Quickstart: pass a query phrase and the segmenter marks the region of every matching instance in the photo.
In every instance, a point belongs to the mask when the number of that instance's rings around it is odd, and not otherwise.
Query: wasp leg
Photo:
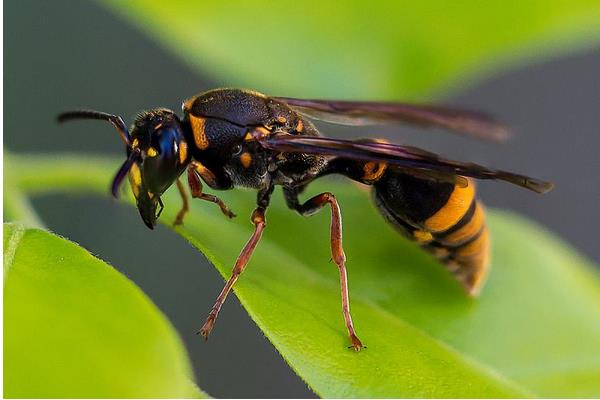
[[[216,300],[204,324],[198,333],[207,340],[209,335],[213,328],[221,308],[233,286],[247,265],[261,237],[266,224],[265,214],[273,188],[272,186],[258,194],[258,207],[252,212],[251,220],[255,227],[252,235],[240,253],[233,268],[232,273]]]
[[[188,182],[193,198],[196,198],[217,204],[220,208],[223,214],[230,218],[232,218],[236,216],[221,199],[213,195],[203,193],[203,186],[199,176],[207,179],[211,179],[212,174],[209,173],[208,170],[199,164],[195,163],[191,163],[187,170]]]
[[[355,332],[350,311],[348,288],[347,273],[345,265],[346,258],[342,244],[342,223],[340,209],[339,205],[334,195],[328,192],[322,193],[310,199],[301,205],[298,200],[298,192],[293,189],[284,189],[285,198],[288,206],[304,216],[309,216],[314,214],[327,205],[331,205],[331,249],[333,261],[337,264],[339,271],[341,288],[342,310],[352,347],[355,351],[359,351],[364,347]]]
[[[184,216],[186,215],[189,210],[189,202],[188,197],[183,184],[178,178],[176,182],[177,187],[182,199],[182,207],[178,213],[175,220],[173,224],[176,225],[182,225]]]

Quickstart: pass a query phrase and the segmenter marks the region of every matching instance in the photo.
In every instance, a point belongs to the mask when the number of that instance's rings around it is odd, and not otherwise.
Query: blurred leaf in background
[[[27,229],[19,224],[4,224],[4,396],[10,398],[40,398],[191,397],[197,398],[206,396],[193,385],[191,368],[184,348],[175,330],[157,308],[136,286],[114,269],[73,243],[39,229]]]
[[[369,99],[418,99],[458,84],[470,84],[485,74],[518,63],[531,62],[541,57],[574,50],[600,41],[600,2],[593,0],[527,0],[508,2],[500,0],[478,1],[342,1],[246,1],[198,2],[190,0],[169,1],[106,0],[113,10],[124,16],[191,65],[211,75],[225,86],[247,87],[279,95],[331,98],[335,97]]]

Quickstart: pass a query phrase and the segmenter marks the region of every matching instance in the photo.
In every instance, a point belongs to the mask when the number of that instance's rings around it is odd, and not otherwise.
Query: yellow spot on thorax
[[[146,152],[147,156],[151,157],[155,157],[158,153],[156,149],[152,147],[150,147]]]
[[[304,128],[302,120],[300,119],[298,122],[297,126],[296,127],[296,131],[298,132],[302,132]]]
[[[252,162],[252,157],[250,153],[246,152],[245,152],[240,155],[240,161],[243,167],[245,168],[249,168]]]
[[[424,228],[429,231],[434,232],[441,232],[450,228],[460,221],[460,220],[467,212],[475,195],[475,184],[472,179],[468,179],[468,184],[466,187],[462,187],[455,185],[454,189],[445,205],[441,208],[432,216],[424,222]]]
[[[182,108],[184,112],[188,112],[190,111],[193,104],[197,97],[198,96],[194,96],[194,97],[188,99],[183,102],[182,107]]]
[[[286,123],[287,122],[287,118],[283,116],[278,116],[277,119],[278,122],[282,124]]]
[[[197,161],[193,161],[192,165],[197,172],[202,176],[206,171],[208,171],[206,167],[204,165]]]
[[[244,137],[244,140],[247,141],[259,140],[263,138],[268,137],[271,133],[271,131],[264,127],[260,126],[255,128],[251,131],[248,131]]]
[[[209,144],[205,131],[205,125],[206,119],[201,117],[197,117],[192,115],[189,115],[190,120],[195,143],[197,147],[201,150],[208,148]]]

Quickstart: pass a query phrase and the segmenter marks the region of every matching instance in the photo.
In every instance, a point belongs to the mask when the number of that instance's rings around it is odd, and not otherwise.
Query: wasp
[[[288,207],[303,216],[310,216],[329,206],[331,213],[330,239],[332,259],[339,269],[342,310],[351,345],[357,351],[364,347],[355,331],[350,311],[346,259],[342,243],[342,221],[340,207],[334,193],[324,192],[303,202],[298,197],[314,179],[333,174],[342,175],[354,181],[370,186],[375,205],[385,219],[403,235],[414,241],[444,264],[471,296],[477,294],[485,280],[490,262],[490,237],[485,221],[485,209],[476,195],[475,179],[502,180],[541,193],[549,191],[553,184],[530,177],[447,159],[425,150],[374,139],[348,140],[323,137],[313,123],[312,119],[347,125],[368,125],[378,123],[404,123],[441,128],[486,139],[502,140],[510,133],[506,127],[485,114],[436,106],[425,106],[403,103],[313,100],[267,96],[254,91],[235,89],[214,89],[183,101],[183,117],[168,109],[158,108],[139,113],[129,130],[120,116],[89,110],[68,111],[57,116],[60,122],[76,119],[95,119],[108,121],[115,127],[126,147],[127,158],[112,181],[111,193],[117,198],[121,182],[128,177],[140,216],[148,228],[153,229],[163,208],[161,196],[174,182],[181,194],[183,205],[174,223],[181,224],[189,206],[187,194],[180,177],[185,171],[192,197],[216,204],[227,218],[236,216],[220,198],[204,192],[203,183],[214,190],[228,190],[238,186],[257,190],[256,207],[250,216],[255,230],[237,258],[230,277],[225,284],[199,333],[207,340],[226,298],[248,263],[266,227],[266,214],[275,186],[281,186]]]

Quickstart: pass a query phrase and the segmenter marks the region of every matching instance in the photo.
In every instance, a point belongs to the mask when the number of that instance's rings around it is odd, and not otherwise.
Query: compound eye
[[[181,151],[183,151],[183,161],[187,160],[187,151],[181,147],[180,143],[184,143],[183,134],[177,125],[166,126],[154,131],[151,142],[151,146],[146,151],[146,155],[143,165],[143,178],[147,189],[153,193],[160,195],[177,179],[185,167],[185,162],[182,162],[182,156]]]

